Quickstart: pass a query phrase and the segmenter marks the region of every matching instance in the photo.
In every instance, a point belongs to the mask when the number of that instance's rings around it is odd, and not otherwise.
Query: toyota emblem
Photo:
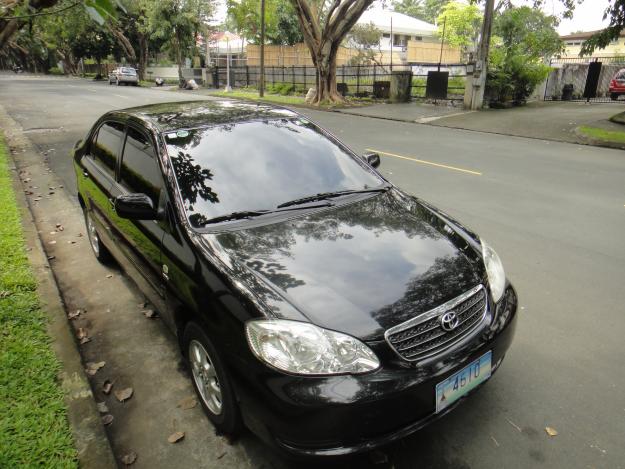
[[[455,312],[449,311],[441,316],[440,322],[442,328],[446,331],[453,331],[459,324],[459,319]]]

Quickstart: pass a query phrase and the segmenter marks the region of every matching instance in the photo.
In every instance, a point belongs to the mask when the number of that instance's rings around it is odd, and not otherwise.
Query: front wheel
[[[109,251],[102,243],[98,234],[91,213],[85,208],[83,209],[87,234],[92,250],[96,258],[101,263],[106,264],[111,263],[112,257]]]
[[[234,392],[225,367],[214,345],[200,326],[194,322],[190,322],[185,329],[183,337],[183,349],[189,364],[192,376],[193,385],[205,412],[218,431],[222,433],[234,436],[239,432],[242,426],[242,421]]]
[[[618,100],[619,94],[617,93],[611,93],[610,96],[611,100],[614,101]]]

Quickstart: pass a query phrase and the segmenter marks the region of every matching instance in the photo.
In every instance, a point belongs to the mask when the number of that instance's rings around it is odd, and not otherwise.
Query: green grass
[[[36,282],[27,259],[18,210],[7,165],[7,154],[4,143],[0,136],[0,251],[0,436],[0,467],[39,467],[72,468],[77,467],[77,459],[67,419],[63,396],[56,377],[59,369],[59,364],[50,346],[50,340],[46,333],[46,317],[40,307],[36,289]]]
[[[579,131],[584,135],[588,137],[606,142],[616,143],[620,143],[625,144],[625,131],[612,131],[594,127],[584,126],[580,126]]]
[[[229,98],[235,98],[269,102],[288,105],[306,105],[305,100],[303,96],[299,96],[281,95],[265,93],[264,97],[260,98],[258,91],[254,90],[241,90],[237,89],[230,92],[220,91],[211,92],[211,95]]]
[[[263,98],[260,98],[257,90],[250,88],[235,89],[230,92],[226,92],[222,90],[210,92],[209,95],[229,98],[244,99],[262,102],[269,102],[284,105],[288,105],[308,107],[317,107],[306,104],[304,96],[274,94],[266,92]],[[373,104],[375,102],[370,98],[365,98],[345,97],[345,103],[322,103],[319,107],[326,109],[333,109],[355,107]]]
[[[625,124],[625,112],[621,112],[612,116],[609,120],[615,123],[621,124]]]

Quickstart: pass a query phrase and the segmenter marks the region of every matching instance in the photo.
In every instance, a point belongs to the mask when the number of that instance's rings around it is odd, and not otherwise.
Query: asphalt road
[[[522,301],[516,339],[503,365],[488,385],[448,416],[424,430],[386,449],[390,465],[399,468],[435,467],[454,468],[544,467],[617,468],[625,466],[625,341],[625,242],[625,153],[614,150],[373,119],[318,111],[303,111],[360,153],[370,148],[384,153],[380,170],[391,182],[429,201],[477,231],[497,249]],[[71,194],[76,192],[68,150],[104,111],[142,104],[199,98],[191,93],[121,87],[75,79],[16,77],[0,75],[0,102],[41,152],[48,152],[51,167]],[[550,438],[544,430],[547,426],[557,429],[558,435]]]

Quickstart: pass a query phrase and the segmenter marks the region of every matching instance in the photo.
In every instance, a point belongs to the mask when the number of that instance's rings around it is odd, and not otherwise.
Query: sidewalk
[[[540,139],[561,141],[573,143],[584,143],[575,132],[576,127],[584,125],[594,125],[598,121],[606,121],[609,117],[624,109],[620,104],[606,103],[597,103],[587,104],[583,102],[533,102],[526,106],[504,110],[498,110],[488,109],[474,113],[446,117],[433,122],[432,125],[476,131]]]

